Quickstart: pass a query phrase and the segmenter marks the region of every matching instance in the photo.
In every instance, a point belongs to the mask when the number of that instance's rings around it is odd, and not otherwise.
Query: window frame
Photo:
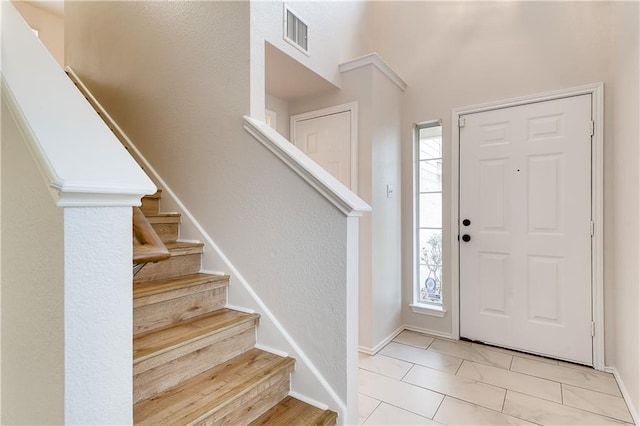
[[[420,296],[420,233],[421,229],[420,222],[420,183],[421,171],[420,167],[421,163],[420,152],[420,131],[427,128],[442,127],[442,120],[432,120],[414,124],[413,140],[413,152],[414,188],[413,192],[414,210],[413,214],[414,218],[412,231],[414,240],[413,249],[413,280],[412,285],[413,293],[410,308],[415,313],[439,317],[444,317],[446,313],[444,306],[444,282],[440,282],[441,288],[441,298],[440,303],[432,303],[421,301]],[[430,227],[430,229],[439,229],[444,238],[443,225],[444,227],[444,209],[441,208],[441,219],[440,228],[434,228]],[[444,200],[444,189],[442,185],[439,191],[434,191],[429,193],[440,193],[441,199],[441,206]],[[441,145],[441,156],[438,158],[443,162],[444,147]],[[445,177],[441,169],[441,178]],[[436,160],[435,156],[434,158],[428,160]]]

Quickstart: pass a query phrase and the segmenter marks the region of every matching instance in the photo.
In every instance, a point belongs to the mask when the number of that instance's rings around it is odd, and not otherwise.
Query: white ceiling
[[[339,89],[335,85],[330,82],[295,60],[288,55],[269,43],[265,43],[265,88],[266,92],[284,100],[290,101],[327,91]]]

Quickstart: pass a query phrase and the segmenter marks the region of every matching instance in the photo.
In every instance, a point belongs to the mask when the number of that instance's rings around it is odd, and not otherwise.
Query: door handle
[[[470,225],[471,223],[472,222],[468,219],[464,219],[462,223],[465,227]]]
[[[462,236],[462,240],[465,242],[469,242],[471,240],[471,236],[467,234],[465,234]]]

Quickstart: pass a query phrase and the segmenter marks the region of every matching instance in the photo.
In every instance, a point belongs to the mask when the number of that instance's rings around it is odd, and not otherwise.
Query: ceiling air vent
[[[285,5],[284,12],[284,39],[304,53],[308,54],[308,25],[297,16],[289,7]]]

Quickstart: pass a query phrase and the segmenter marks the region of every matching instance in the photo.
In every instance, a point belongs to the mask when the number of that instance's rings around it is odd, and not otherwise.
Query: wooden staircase
[[[161,425],[210,424],[253,425],[335,425],[337,414],[332,411],[319,409],[289,396],[290,376],[296,360],[256,349],[256,327],[260,315],[225,309],[229,276],[200,273],[203,244],[178,242],[180,215],[159,213],[160,190],[154,195],[143,198],[142,211],[169,251],[171,256],[166,260],[146,264],[135,276],[133,290],[134,318],[133,343],[134,423]]]

